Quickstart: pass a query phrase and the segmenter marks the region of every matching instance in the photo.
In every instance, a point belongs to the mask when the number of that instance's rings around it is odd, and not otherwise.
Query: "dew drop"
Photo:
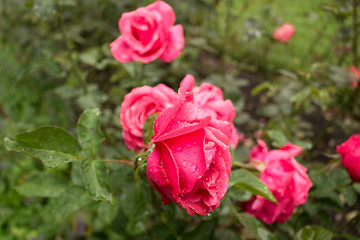
[[[189,148],[191,147],[191,144],[189,144],[185,145]]]
[[[210,217],[213,215],[210,213],[208,213],[207,216]]]
[[[197,167],[196,165],[192,165],[190,168],[190,172],[193,173],[196,171]]]
[[[187,162],[185,161],[182,162],[183,167],[186,167],[187,166]]]
[[[219,156],[222,156],[223,154],[222,150],[219,150],[218,153]]]
[[[180,147],[179,145],[177,148],[176,146],[176,151],[180,152],[182,149],[181,145]]]

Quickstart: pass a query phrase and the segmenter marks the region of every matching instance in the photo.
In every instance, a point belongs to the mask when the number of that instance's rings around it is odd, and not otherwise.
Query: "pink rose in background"
[[[283,25],[275,29],[274,34],[273,32],[273,37],[277,40],[281,42],[287,42],[292,38],[295,33],[295,29],[293,25],[289,23],[284,23]]]
[[[355,65],[351,65],[348,70],[353,74],[355,81],[351,81],[350,84],[352,87],[356,87],[358,86],[358,82],[360,79],[360,71]]]
[[[258,145],[252,148],[250,152],[250,163],[262,163],[262,172],[259,178],[266,184],[277,200],[279,204],[273,203],[259,196],[255,196],[249,201],[243,204],[244,210],[249,213],[260,219],[267,224],[271,224],[275,222],[284,222],[291,216],[294,206],[299,206],[307,201],[308,192],[312,185],[311,181],[306,173],[307,169],[298,163],[294,157],[300,153],[301,147],[289,143],[277,150],[268,151],[266,144],[262,140],[258,140]]]
[[[198,105],[209,114],[217,119],[226,121],[231,124],[232,131],[231,140],[230,140],[232,148],[236,148],[237,145],[240,139],[233,122],[236,112],[231,100],[224,100],[223,93],[221,89],[211,84],[207,83],[203,83],[198,87],[194,87],[195,81],[194,77],[188,73],[179,85],[188,91],[194,91],[194,102]]]
[[[154,134],[152,141],[155,145],[154,151],[149,155],[147,165],[147,176],[149,181],[162,196],[162,203],[169,204],[173,201],[180,207],[181,206],[186,209],[188,214],[207,215],[210,211],[214,211],[219,205],[228,188],[228,182],[231,169],[231,156],[229,150],[229,144],[231,133],[231,127],[228,122],[219,120],[213,117],[207,112],[194,103],[193,92],[185,92],[185,88],[179,88],[179,101],[172,107],[168,108],[159,114],[154,123]]]
[[[128,148],[133,149],[137,151],[145,146],[143,139],[143,135],[142,131],[144,123],[149,115],[163,110],[168,107],[172,106],[177,100],[177,93],[170,88],[162,84],[157,85],[159,86],[153,87],[145,86],[136,88],[126,95],[125,96],[121,106],[120,115],[119,114],[121,124],[123,129],[122,133],[126,144]]]
[[[157,1],[147,6],[138,8],[134,11],[126,13],[123,13],[119,21],[119,28],[122,35],[110,44],[111,51],[115,59],[122,63],[126,63],[134,60],[146,63],[153,61],[158,58],[165,62],[170,62],[180,55],[180,53],[184,46],[184,42],[183,29],[182,25],[174,25],[175,21],[175,15],[170,5],[162,1]]]
[[[347,170],[351,178],[354,182],[360,182],[360,135],[358,134],[354,134],[356,135],[351,136],[348,140],[341,144],[341,145],[337,146],[337,150],[340,155],[341,153],[342,159],[342,164]]]

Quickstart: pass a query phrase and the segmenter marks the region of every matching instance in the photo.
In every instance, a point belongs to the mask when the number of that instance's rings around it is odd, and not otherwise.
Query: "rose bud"
[[[283,25],[275,29],[274,34],[273,32],[273,37],[277,40],[281,42],[287,42],[292,38],[295,33],[295,29],[293,25],[289,23],[284,23]]]

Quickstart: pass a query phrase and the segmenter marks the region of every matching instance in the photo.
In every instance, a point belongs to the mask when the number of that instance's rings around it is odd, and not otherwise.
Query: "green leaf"
[[[352,185],[354,189],[357,193],[360,193],[360,183],[353,183],[353,185]]]
[[[252,216],[252,215],[244,213],[235,213],[235,216],[242,225],[258,240],[269,240],[276,239],[274,235],[266,228],[262,222]]]
[[[49,149],[57,151],[62,152],[73,154],[77,154],[79,152],[80,148],[79,144],[75,138],[67,131],[59,127],[53,126],[44,126],[33,130],[22,133],[16,135],[16,141],[20,142],[28,147],[44,149]]]
[[[213,239],[215,228],[216,230],[216,223],[217,223],[216,219],[212,219],[208,221],[201,221],[199,225],[192,231],[185,234],[184,235],[184,239],[193,240]]]
[[[109,225],[112,223],[118,212],[120,206],[118,198],[114,198],[114,205],[111,205],[103,201],[99,203],[98,209],[97,210],[97,214],[100,220],[106,224]]]
[[[345,186],[351,183],[351,179],[350,179],[349,175],[345,169],[335,169],[330,173],[336,185],[340,187]]]
[[[100,117],[101,111],[97,108],[93,109],[89,109],[83,112],[78,122],[78,135],[80,143],[84,152],[88,155],[94,157],[100,154],[101,144],[104,139],[103,135],[100,131]]]
[[[357,199],[357,195],[355,191],[350,187],[344,187],[340,189],[342,194],[345,196],[346,201],[349,206],[353,206],[356,203]]]
[[[146,145],[149,144],[151,139],[154,134],[153,125],[154,127],[154,122],[158,115],[159,115],[159,111],[158,113],[150,114],[152,115],[148,116],[144,124],[142,132],[143,132],[143,138],[144,142]]]
[[[95,159],[87,158],[82,161],[81,168],[81,174],[84,182],[91,195],[94,200],[105,200],[113,204],[114,200],[112,193],[109,186],[106,181],[107,179],[107,171],[106,167],[102,161],[102,159]]]
[[[333,235],[334,234],[330,231],[321,227],[317,226],[312,226],[308,225],[310,226],[306,226],[296,233],[294,240],[331,240]]]
[[[285,135],[282,131],[278,130],[268,130],[267,132],[266,130],[266,135],[272,140],[272,144],[277,147],[279,147],[285,145],[288,141],[287,137]]]
[[[45,19],[50,16],[56,13],[56,0],[35,0],[33,8],[36,15],[41,18]]]
[[[5,138],[4,141],[5,146],[8,151],[14,151],[26,153],[32,156],[41,160],[45,166],[50,167],[56,167],[61,164],[75,161],[82,158],[76,155],[75,155],[80,149],[79,145],[77,141],[70,133],[63,129],[58,127],[50,126],[44,126],[31,131],[30,131],[16,135],[15,141]]]
[[[268,89],[273,89],[274,87],[273,85],[268,82],[264,82],[258,85],[254,88],[252,89],[251,94],[252,95],[254,96],[258,94],[262,91]]]
[[[303,89],[299,91],[290,97],[290,102],[299,102],[303,101],[310,96],[310,92],[311,93],[309,88],[304,88],[306,89]]]
[[[61,175],[51,172],[39,172],[30,176],[19,186],[15,187],[16,191],[25,196],[30,197],[28,196],[47,197],[57,197],[61,195],[66,189],[67,185],[67,180]]]
[[[231,172],[229,182],[229,187],[234,186],[252,193],[263,197],[268,200],[273,202],[277,202],[275,198],[271,192],[265,184],[257,177],[248,171],[243,169],[238,169]]]
[[[82,207],[92,202],[88,195],[83,189],[79,187],[70,187],[62,194],[57,198],[51,198],[48,204],[43,210],[43,214],[45,218],[48,222],[60,223],[64,221],[70,214],[78,210]]]

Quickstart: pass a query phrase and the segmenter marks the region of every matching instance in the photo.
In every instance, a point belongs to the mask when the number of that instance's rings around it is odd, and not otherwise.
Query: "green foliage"
[[[89,156],[95,157],[100,154],[101,143],[104,139],[104,137],[100,131],[100,114],[101,114],[99,109],[90,109],[85,111],[80,117],[77,130],[78,130],[79,141],[84,152]]]
[[[79,145],[76,139],[69,133],[65,130],[57,127],[49,126],[45,126],[34,130],[16,135],[15,141],[5,138],[4,142],[7,150],[22,152],[26,153],[34,157],[41,159],[44,165],[48,167],[57,167],[58,165],[79,160],[82,157],[75,155],[79,150]]]
[[[236,187],[250,192],[256,195],[262,196],[263,197],[268,200],[273,202],[277,202],[275,198],[271,192],[265,184],[257,177],[248,171],[243,169],[232,170],[229,181],[229,187],[235,186]]]
[[[38,172],[31,175],[25,179],[23,183],[19,186],[15,187],[16,191],[27,197],[37,196],[35,197],[58,197],[63,194],[63,192],[68,188],[68,183],[65,177],[56,173],[52,172]]]
[[[246,227],[247,230],[258,240],[269,240],[276,239],[270,231],[258,220],[252,216],[248,214],[244,213],[236,213],[236,217],[239,222]]]
[[[154,135],[154,130],[153,128],[155,119],[156,119],[159,114],[160,113],[156,113],[147,117],[147,118],[144,124],[143,129],[143,138],[145,143],[147,144],[151,143],[150,142],[151,137]]]
[[[82,160],[81,167],[81,173],[82,177],[87,189],[89,190],[91,195],[94,200],[105,200],[113,204],[113,196],[108,185],[106,181],[107,177],[107,170],[104,164],[101,159],[96,159],[86,158]]]
[[[300,231],[296,233],[294,240],[331,240],[333,236],[333,233],[330,231],[321,227],[317,226],[305,226],[305,227],[300,230]]]

